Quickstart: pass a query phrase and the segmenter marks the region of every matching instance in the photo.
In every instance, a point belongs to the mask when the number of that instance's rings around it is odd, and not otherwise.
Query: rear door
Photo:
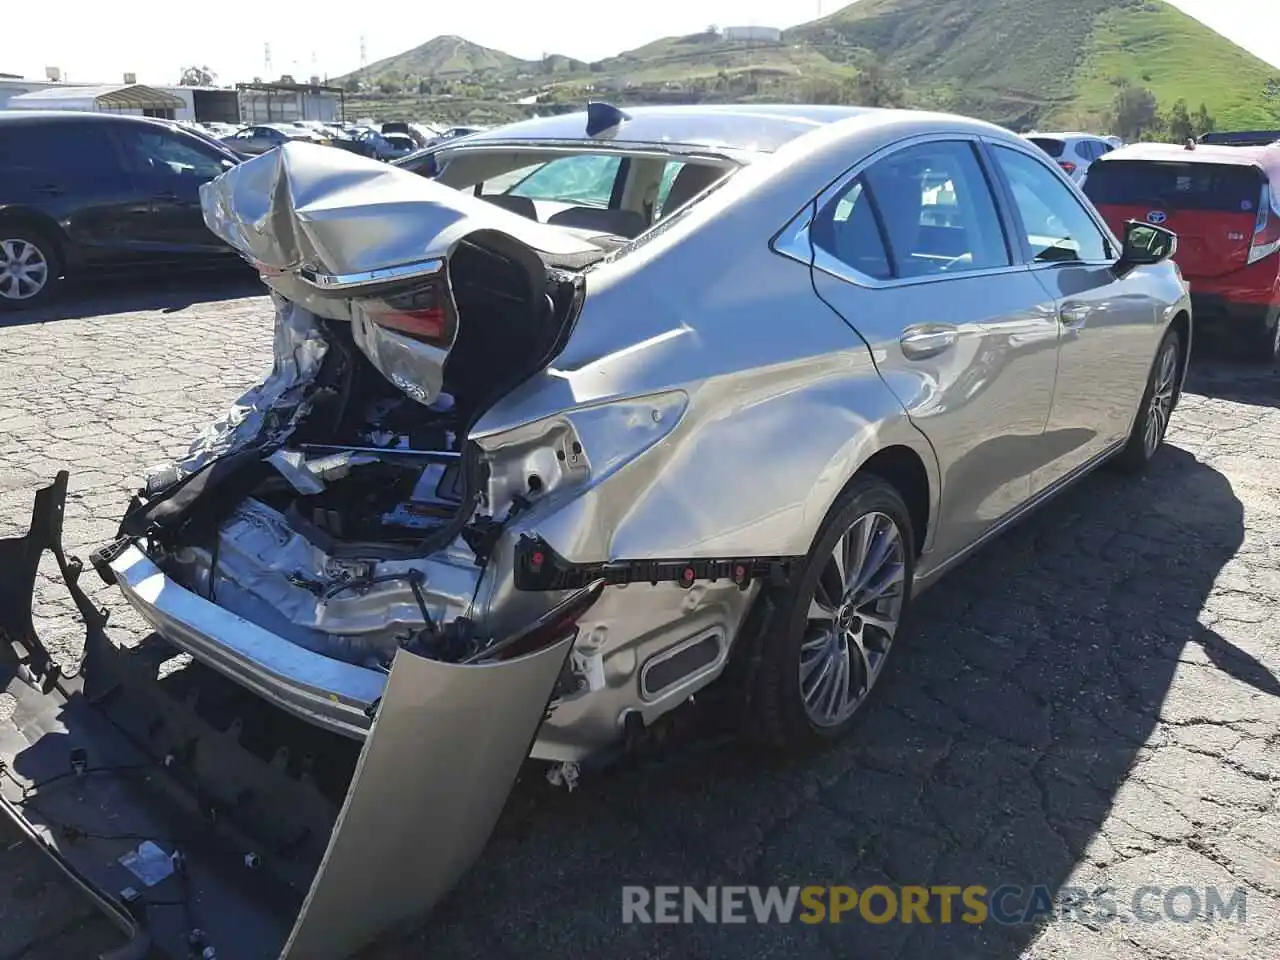
[[[1264,175],[1259,167],[1240,163],[1215,163],[1204,159],[1191,162],[1109,159],[1094,165],[1085,184],[1085,192],[1119,236],[1127,220],[1139,220],[1167,227],[1179,236],[1175,259],[1188,279],[1220,277],[1246,267],[1263,196]]]
[[[87,262],[126,260],[137,254],[137,239],[147,215],[147,201],[137,181],[128,173],[113,142],[105,135],[105,123],[61,118],[47,122],[25,122],[6,125],[0,132],[0,205],[33,208],[61,224],[72,246],[71,254]]]
[[[228,249],[205,227],[199,192],[202,185],[234,166],[234,162],[200,140],[156,125],[139,123],[114,125],[113,131],[131,171],[138,178],[150,204],[148,221],[140,239],[153,249],[174,254],[206,254]]]
[[[1055,381],[1059,330],[1053,301],[1011,247],[977,140],[958,138],[891,147],[822,196],[810,230],[815,291],[869,344],[883,378],[936,451],[942,472],[941,513],[934,550],[944,561],[970,545],[1031,496],[1031,477],[1052,458],[1043,438]]]

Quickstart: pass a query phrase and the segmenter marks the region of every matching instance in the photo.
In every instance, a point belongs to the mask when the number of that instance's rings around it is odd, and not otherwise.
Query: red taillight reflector
[[[354,305],[367,322],[418,341],[439,346],[448,346],[452,342],[454,325],[439,283],[425,283],[407,291],[355,300]]]
[[[1069,175],[1074,174],[1077,165],[1069,161],[1059,161],[1060,167]]]
[[[432,342],[437,342],[443,339],[447,328],[447,318],[443,309],[439,307],[434,307],[414,310],[396,309],[380,302],[379,304],[365,306],[365,314],[368,319],[380,327],[404,334],[414,339]]]

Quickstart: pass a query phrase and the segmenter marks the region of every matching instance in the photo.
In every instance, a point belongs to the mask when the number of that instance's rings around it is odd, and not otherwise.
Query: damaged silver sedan
[[[270,375],[194,441],[184,458],[153,471],[124,515],[118,538],[91,559],[156,632],[137,646],[113,641],[58,543],[66,475],[39,494],[29,536],[2,542],[0,675],[19,708],[0,728],[0,804],[142,938],[172,955],[340,959],[437,902],[480,853],[525,759],[551,762],[558,776],[626,748],[714,684],[756,738],[793,750],[848,733],[879,680],[911,603],[949,567],[1037,505],[1106,461],[1141,469],[1156,455],[1181,390],[1191,339],[1191,312],[1168,232],[1137,223],[1119,240],[1057,169],[1014,135],[975,120],[907,112],[748,107],[618,111],[599,104],[589,113],[479,134],[431,152],[426,176],[300,143],[242,163],[203,190],[207,225],[259,268],[275,304],[275,363]],[[59,671],[30,627],[35,564],[52,549],[88,626],[85,659],[75,676]],[[582,157],[593,162],[567,178],[547,169]]]

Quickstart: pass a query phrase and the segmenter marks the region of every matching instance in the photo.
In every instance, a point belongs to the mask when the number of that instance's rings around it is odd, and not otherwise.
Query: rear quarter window
[[[1030,137],[1030,142],[1034,144],[1051,157],[1056,159],[1061,157],[1065,151],[1065,143],[1062,139],[1038,137]]]
[[[18,170],[34,170],[54,173],[119,167],[119,157],[99,124],[57,122],[52,123],[36,123],[6,124],[0,128],[0,165]]]
[[[1091,168],[1083,189],[1095,205],[1136,205],[1160,203],[1173,209],[1244,213],[1256,213],[1261,193],[1262,179],[1256,168],[1227,164],[1113,160],[1100,163]]]

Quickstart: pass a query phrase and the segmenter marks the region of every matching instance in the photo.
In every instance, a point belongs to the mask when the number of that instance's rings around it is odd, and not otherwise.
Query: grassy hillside
[[[386,77],[416,76],[426,78],[447,78],[492,73],[502,74],[515,72],[528,63],[506,53],[476,44],[456,36],[440,36],[406,52],[379,61],[336,81],[340,83],[352,76],[375,83]]]
[[[831,15],[786,31],[780,43],[728,42],[713,32],[666,38],[590,65],[561,55],[530,62],[454,37],[441,37],[336,82],[360,86],[371,110],[384,97],[403,113],[456,117],[463,103],[480,105],[492,119],[580,105],[593,96],[628,102],[851,102],[868,88],[857,79],[871,64],[890,78],[897,91],[894,102],[979,116],[1018,129],[1058,127],[1106,128],[1118,87],[1127,82],[1150,88],[1164,111],[1181,98],[1193,109],[1203,101],[1221,128],[1280,124],[1280,100],[1265,96],[1269,80],[1280,82],[1280,72],[1162,0],[860,0]]]
[[[1108,114],[1118,85],[1123,79],[1149,87],[1165,108],[1181,97],[1196,105],[1203,100],[1222,126],[1275,120],[1280,104],[1270,104],[1264,96],[1266,81],[1280,72],[1162,0],[861,0],[830,16],[788,31],[787,40],[813,45],[826,52],[848,46],[875,51],[890,68],[912,78],[950,108],[1015,126],[1084,125]]]
[[[1138,0],[1100,14],[1074,77],[1078,107],[1084,110],[1106,108],[1114,94],[1116,80],[1123,79],[1148,87],[1165,107],[1182,97],[1194,107],[1203,101],[1223,129],[1247,129],[1275,125],[1280,119],[1280,102],[1267,100],[1263,93],[1269,80],[1280,78],[1280,71],[1168,4]]]

